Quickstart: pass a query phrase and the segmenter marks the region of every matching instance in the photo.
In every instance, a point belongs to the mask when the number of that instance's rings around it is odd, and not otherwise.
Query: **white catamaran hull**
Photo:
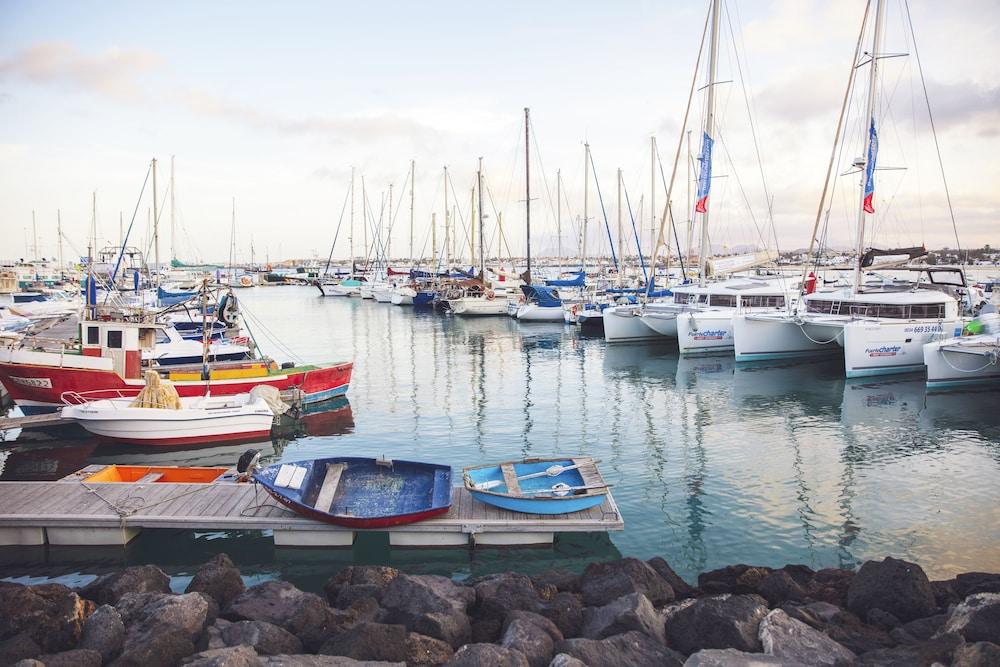
[[[520,321],[555,322],[565,322],[564,309],[560,306],[540,306],[537,304],[529,303],[520,305],[516,312],[516,318]]]
[[[487,316],[508,315],[508,299],[496,298],[491,300],[484,297],[478,298],[474,298],[464,297],[459,299],[449,300],[449,306],[452,312],[456,315],[467,317],[470,316]]]
[[[850,378],[902,373],[919,372],[925,370],[924,355],[924,345],[943,338],[960,335],[963,323],[960,319],[933,321],[906,321],[892,322],[873,320],[858,320],[844,325],[844,353],[846,377]]]
[[[1000,334],[986,334],[980,335],[952,338],[925,344],[923,348],[924,360],[927,371],[927,388],[931,390],[1000,383]]]
[[[708,310],[697,312],[683,312],[676,315],[675,322],[679,353],[686,355],[722,353],[732,352],[734,348],[733,323],[734,311],[714,310]]]
[[[604,310],[604,332],[605,338],[609,343],[618,342],[625,342],[660,339],[662,334],[652,329],[644,322],[639,304],[609,307]]]
[[[841,352],[842,335],[845,318],[837,320],[798,320],[786,315],[754,314],[739,314],[732,317],[734,350],[736,362],[747,362],[822,356]]]

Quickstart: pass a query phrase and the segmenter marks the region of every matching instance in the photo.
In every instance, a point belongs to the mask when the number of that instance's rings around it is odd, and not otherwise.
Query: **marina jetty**
[[[700,574],[696,587],[680,578],[664,559],[624,559],[590,564],[581,575],[554,570],[535,576],[509,572],[458,582],[440,575],[410,575],[388,566],[349,566],[328,579],[321,594],[301,591],[288,582],[273,580],[248,587],[228,555],[219,554],[197,570],[183,593],[172,592],[170,577],[154,565],[133,566],[101,577],[77,590],[57,584],[0,583],[0,664],[61,666],[140,665],[146,666],[359,665],[510,667],[785,665],[949,665],[968,667],[1000,664],[1000,574],[966,573],[945,581],[930,581],[919,565],[892,558],[865,562],[857,571],[789,565],[776,569],[739,564]]]

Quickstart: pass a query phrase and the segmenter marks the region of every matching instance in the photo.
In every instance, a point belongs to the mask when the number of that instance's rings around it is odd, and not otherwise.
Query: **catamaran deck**
[[[272,531],[276,546],[352,546],[354,530],[310,520],[283,507],[255,484],[218,483],[204,484],[176,483],[85,483],[80,479],[104,467],[93,465],[66,479],[52,482],[0,482],[0,545],[124,545],[145,529],[242,530]],[[447,514],[414,524],[373,531],[389,533],[390,544],[397,546],[432,546],[439,547],[537,545],[552,543],[556,533],[623,531],[624,521],[610,492],[602,506],[571,514],[539,515],[510,512],[474,501],[466,489],[455,487],[452,506]]]

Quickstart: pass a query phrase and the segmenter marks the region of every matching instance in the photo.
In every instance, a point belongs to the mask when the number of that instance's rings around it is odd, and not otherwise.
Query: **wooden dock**
[[[86,483],[75,478],[51,482],[0,482],[0,545],[124,545],[145,529],[230,530],[271,530],[277,546],[352,546],[355,531],[307,519],[281,506],[256,484],[223,482],[208,484],[166,483]],[[463,487],[454,488],[453,505],[447,514],[414,524],[375,531],[389,533],[390,544],[403,547],[416,546],[450,547],[536,545],[551,544],[557,532],[600,532],[624,530],[623,519],[610,492],[603,506],[572,514],[540,515],[515,513],[476,502]]]
[[[60,411],[51,413],[13,417],[4,417],[0,418],[0,430],[7,430],[19,428],[27,429],[36,428],[45,428],[70,425],[74,423],[72,419],[63,418]]]

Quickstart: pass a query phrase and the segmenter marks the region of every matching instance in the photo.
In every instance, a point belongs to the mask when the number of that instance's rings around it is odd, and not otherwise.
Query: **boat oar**
[[[599,459],[587,462],[576,464],[570,466],[554,465],[540,472],[523,475],[516,478],[518,482],[526,480],[545,476],[554,477],[559,475],[567,471],[577,469],[584,465],[591,463],[595,464],[600,462]],[[475,485],[475,490],[488,490],[505,484],[505,479],[483,481]]]
[[[547,493],[551,493],[554,495],[566,495],[571,492],[580,490],[603,489],[609,488],[610,485],[603,484],[595,485],[591,485],[571,486],[564,483],[557,483],[550,488],[546,488],[527,491],[522,492],[522,495],[531,495]]]

